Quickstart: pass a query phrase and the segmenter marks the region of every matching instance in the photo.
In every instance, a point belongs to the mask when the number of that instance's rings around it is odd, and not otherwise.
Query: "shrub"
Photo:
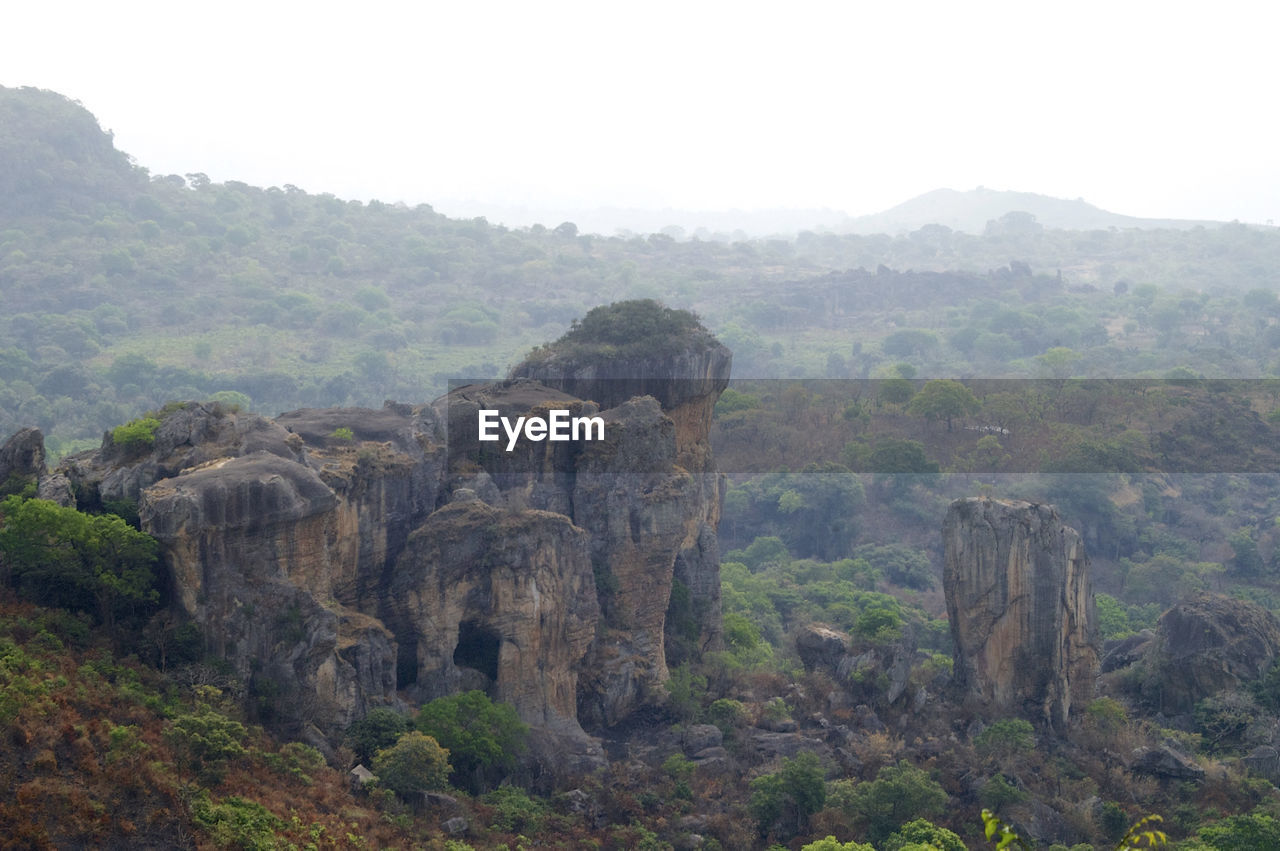
[[[231,796],[216,804],[211,801],[206,790],[200,790],[190,807],[193,822],[208,834],[216,847],[255,849],[277,847],[277,833],[285,828],[285,823],[260,804],[237,796]]]
[[[449,751],[441,747],[435,739],[416,731],[410,731],[401,736],[395,745],[376,752],[373,761],[373,770],[381,784],[406,800],[414,795],[426,791],[447,789],[450,770]]]
[[[1024,719],[1011,718],[995,721],[973,739],[975,748],[980,756],[1004,761],[1021,754],[1031,751],[1035,747],[1034,727]]]
[[[545,803],[532,798],[522,790],[511,786],[502,786],[486,795],[484,801],[496,809],[492,829],[505,832],[536,835],[542,832],[547,807]]]
[[[112,432],[112,442],[131,452],[141,451],[154,445],[155,432],[161,424],[159,420],[151,416],[147,416],[116,427]]]

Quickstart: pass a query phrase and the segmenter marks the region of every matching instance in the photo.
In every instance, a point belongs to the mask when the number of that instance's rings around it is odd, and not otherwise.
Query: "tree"
[[[868,458],[868,467],[871,472],[887,474],[937,474],[940,470],[939,465],[926,457],[924,445],[918,441],[893,438],[885,438],[878,441],[870,452]]]
[[[180,765],[193,771],[203,782],[216,785],[222,781],[229,761],[239,758],[249,753],[243,745],[248,733],[242,724],[225,716],[208,703],[200,702],[195,712],[177,715],[162,735],[174,750]],[[211,689],[212,696],[218,694],[217,689]]]
[[[1081,355],[1068,347],[1057,346],[1049,349],[1035,359],[1045,373],[1050,377],[1057,379],[1064,379],[1071,375],[1077,364],[1081,359]]]
[[[441,747],[435,739],[417,731],[410,731],[401,736],[393,746],[378,751],[373,758],[373,770],[382,785],[405,799],[422,792],[447,789],[450,772],[449,751]]]
[[[941,419],[946,422],[948,432],[953,431],[953,419],[976,413],[980,408],[980,404],[969,389],[959,382],[951,379],[936,379],[927,382],[921,390],[911,400],[907,409],[909,413],[923,417],[929,421]]]
[[[348,726],[345,735],[345,740],[362,762],[367,762],[379,751],[395,744],[399,737],[410,729],[410,722],[408,718],[396,711],[387,707],[379,707],[370,711],[365,717],[354,722]]]
[[[476,791],[482,790],[489,781],[514,766],[516,756],[524,750],[528,729],[509,704],[495,703],[482,691],[474,690],[433,700],[423,707],[414,723],[417,729],[433,738],[449,751],[453,768],[453,780],[456,785]]]
[[[889,335],[882,343],[882,351],[889,356],[905,358],[914,355],[922,355],[935,349],[939,344],[937,337],[931,332],[919,329],[906,329]]]
[[[829,835],[823,839],[803,845],[800,851],[875,851],[872,845],[851,841],[842,844],[833,835]]]
[[[911,400],[915,391],[911,381],[902,377],[895,377],[881,380],[878,385],[876,395],[877,400],[882,403],[901,405],[907,405]]]
[[[96,613],[101,624],[113,631],[118,617],[130,614],[149,614],[149,608],[158,601],[154,570],[159,546],[155,539],[129,526],[121,517],[112,514],[91,516],[46,500],[9,497],[0,503],[0,557],[20,593],[38,604]]]
[[[1198,837],[1212,848],[1221,851],[1268,851],[1280,847],[1280,821],[1269,815],[1260,813],[1234,815],[1200,829]]]
[[[960,837],[951,830],[938,826],[925,819],[917,819],[905,824],[882,844],[881,851],[905,851],[917,848],[929,848],[935,851],[968,851]]]
[[[825,775],[820,758],[810,752],[805,752],[784,761],[779,771],[756,778],[750,783],[751,793],[749,807],[758,824],[761,834],[765,834],[776,824],[780,824],[782,832],[787,836],[794,836],[806,827],[810,816],[822,809],[826,799]]]
[[[947,792],[923,770],[903,761],[894,766],[883,766],[878,773],[876,780],[859,784],[853,790],[847,803],[851,815],[868,823],[868,837],[875,843],[880,843],[909,819],[936,817],[944,813],[948,800]]]

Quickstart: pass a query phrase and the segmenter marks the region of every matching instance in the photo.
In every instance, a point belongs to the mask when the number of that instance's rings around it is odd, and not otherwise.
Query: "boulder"
[[[1099,671],[1104,674],[1127,667],[1141,660],[1149,648],[1150,643],[1155,634],[1152,630],[1145,629],[1140,632],[1122,639],[1115,639],[1105,643]]]
[[[1094,604],[1088,561],[1079,533],[1063,524],[1051,506],[986,498],[968,498],[951,503],[943,528],[945,552],[944,588],[955,650],[954,683],[970,711],[989,718],[1016,714],[1057,730],[1065,729],[1073,707],[1083,706],[1092,696],[1099,663]]]
[[[682,749],[686,755],[692,755],[709,748],[719,748],[723,742],[723,733],[717,726],[706,724],[695,724],[687,727],[684,731],[682,737]]]
[[[832,628],[824,624],[806,624],[798,628],[795,633],[795,642],[798,654],[802,662],[808,670],[820,669],[834,672],[850,646],[851,638],[849,634]]]
[[[46,471],[44,440],[41,429],[30,427],[19,430],[0,446],[0,493],[15,492],[30,484],[36,484]]]
[[[1143,663],[1146,669],[1142,682],[1144,695],[1160,711],[1170,714],[1190,713],[1200,700],[1259,677],[1267,671],[1280,651],[1280,622],[1268,611],[1255,603],[1208,593],[1199,593],[1175,605],[1161,616]]]
[[[1273,746],[1263,745],[1255,748],[1241,760],[1251,774],[1262,777],[1275,784],[1280,780],[1280,750]]]
[[[1206,772],[1193,760],[1164,744],[1157,747],[1142,747],[1135,749],[1132,753],[1130,768],[1133,772],[1170,780],[1202,780]]]

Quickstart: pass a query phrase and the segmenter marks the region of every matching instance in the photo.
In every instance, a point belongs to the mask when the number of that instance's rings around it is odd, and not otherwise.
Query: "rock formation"
[[[1199,700],[1263,676],[1280,652],[1280,623],[1269,611],[1254,603],[1208,593],[1199,593],[1175,605],[1161,616],[1141,664],[1145,667],[1142,683],[1145,696],[1161,711],[1174,714],[1191,712]]]
[[[46,471],[43,433],[38,428],[25,428],[12,435],[0,448],[0,493],[15,492],[20,490],[28,484],[34,484]]]
[[[1079,533],[1063,524],[1052,507],[1016,501],[971,498],[956,500],[949,508],[943,528],[945,551],[944,587],[955,650],[954,678],[964,700],[975,711],[989,716],[1005,714],[1021,715],[1053,729],[1062,729],[1074,707],[1090,700],[1099,663],[1089,565]]]
[[[563,382],[559,389],[526,378],[458,388],[431,405],[296,411],[271,420],[213,403],[169,406],[149,448],[128,450],[105,435],[101,449],[67,459],[58,469],[83,509],[136,501],[143,528],[160,540],[177,607],[201,628],[209,649],[227,659],[255,694],[277,694],[278,710],[315,741],[334,737],[371,708],[477,688],[508,702],[542,735],[534,751],[580,767],[600,757],[580,725],[610,726],[666,699],[668,607],[680,582],[701,618],[704,647],[719,637],[718,523],[721,482],[711,462],[707,436],[711,411],[728,378],[728,350],[700,340],[692,352],[669,355],[673,390],[652,377],[631,388],[647,394],[605,393],[606,385]],[[476,412],[483,407],[514,416],[561,408],[604,418],[606,440],[522,443],[513,451],[476,440]]]

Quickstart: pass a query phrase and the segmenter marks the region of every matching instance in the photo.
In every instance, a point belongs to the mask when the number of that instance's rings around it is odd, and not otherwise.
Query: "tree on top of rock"
[[[583,355],[632,357],[649,355],[694,343],[704,346],[712,344],[713,339],[695,314],[686,310],[668,308],[652,298],[619,302],[593,308],[582,319],[574,321],[569,331],[547,348],[550,352]]]

